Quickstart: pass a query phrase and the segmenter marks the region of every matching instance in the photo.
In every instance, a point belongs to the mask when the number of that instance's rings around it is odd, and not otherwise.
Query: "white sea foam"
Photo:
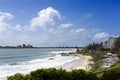
[[[79,58],[80,57],[74,56],[62,56],[58,53],[64,53],[73,52],[73,50],[69,51],[52,51],[48,53],[54,53],[55,54],[56,52],[56,55],[47,57],[48,58],[40,59],[34,59],[32,60],[19,63],[16,63],[12,65],[9,64],[5,65],[1,65],[0,68],[0,80],[6,80],[7,76],[14,75],[15,73],[19,73],[26,74],[30,72],[31,71],[41,68],[49,68],[54,67],[55,68],[59,66],[59,67],[63,67],[61,66],[67,63],[71,62]]]
[[[75,49],[69,49],[71,50],[63,51],[53,51],[47,53],[55,54],[66,53],[75,52],[77,50]]]

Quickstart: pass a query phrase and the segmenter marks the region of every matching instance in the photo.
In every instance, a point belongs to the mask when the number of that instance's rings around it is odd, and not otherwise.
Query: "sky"
[[[114,34],[119,35],[120,35],[120,0],[0,0],[0,45],[3,46],[9,45],[11,46],[23,44],[31,44],[35,46],[46,47],[50,47],[50,46],[54,47],[59,46],[85,46],[90,43],[94,42],[98,42],[105,41],[109,36],[113,36]]]

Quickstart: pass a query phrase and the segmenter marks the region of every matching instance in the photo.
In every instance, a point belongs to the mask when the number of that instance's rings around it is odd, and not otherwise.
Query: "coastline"
[[[71,71],[75,69],[81,69],[88,70],[91,68],[88,68],[90,61],[89,61],[91,58],[91,56],[89,56],[78,54],[70,54],[70,56],[68,56],[69,58],[66,58],[67,56],[62,56],[64,57],[59,56],[59,54],[56,55],[58,56],[54,56],[55,59],[51,60],[48,59],[48,58],[44,60],[41,61],[41,59],[33,60],[34,61],[30,63],[30,62],[27,64],[17,64],[9,65],[1,66],[0,69],[2,72],[0,76],[0,79],[2,80],[6,80],[7,77],[5,76],[9,76],[19,72],[19,73],[24,74],[26,74],[37,69],[39,69],[41,64],[40,63],[40,62],[44,62],[45,64],[47,63],[51,63],[46,65],[48,65],[52,67],[50,68],[57,68],[55,69],[61,68],[66,70],[67,71]],[[61,63],[62,60],[63,64],[66,60],[67,59],[68,59],[68,63],[66,63],[62,65],[54,67],[53,65],[56,65],[56,59],[59,64],[60,63]],[[44,67],[48,68],[46,66]],[[73,58],[74,60],[71,59]],[[54,64],[52,63],[55,62]],[[19,71],[18,69],[19,67]]]
[[[82,69],[87,70],[91,69],[91,66],[89,64],[94,62],[91,61],[92,57],[90,56],[78,54],[73,55],[76,56],[78,56],[80,58],[71,62],[61,66],[61,68],[66,70],[67,71],[71,71],[75,69]],[[60,68],[59,66],[58,68]]]

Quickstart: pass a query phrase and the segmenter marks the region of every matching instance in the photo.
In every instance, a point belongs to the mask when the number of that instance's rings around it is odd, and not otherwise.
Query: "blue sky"
[[[118,0],[0,0],[0,45],[17,45],[25,43],[28,44],[32,44],[36,46],[84,46],[92,42],[93,41],[97,42],[106,40],[109,36],[111,36],[114,34],[120,35],[120,1]]]

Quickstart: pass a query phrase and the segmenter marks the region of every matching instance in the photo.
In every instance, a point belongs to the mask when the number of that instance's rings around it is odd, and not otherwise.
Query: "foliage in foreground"
[[[23,75],[19,73],[16,74],[12,76],[10,76],[6,79],[11,80],[99,80],[96,76],[95,74],[91,74],[90,72],[87,72],[83,70],[76,70],[68,71],[61,69],[50,68],[48,69],[39,69],[35,71],[30,72],[30,74],[24,75]]]
[[[105,72],[104,73],[102,77],[101,76],[101,80],[120,80],[120,69],[115,69],[117,70],[109,70]]]

